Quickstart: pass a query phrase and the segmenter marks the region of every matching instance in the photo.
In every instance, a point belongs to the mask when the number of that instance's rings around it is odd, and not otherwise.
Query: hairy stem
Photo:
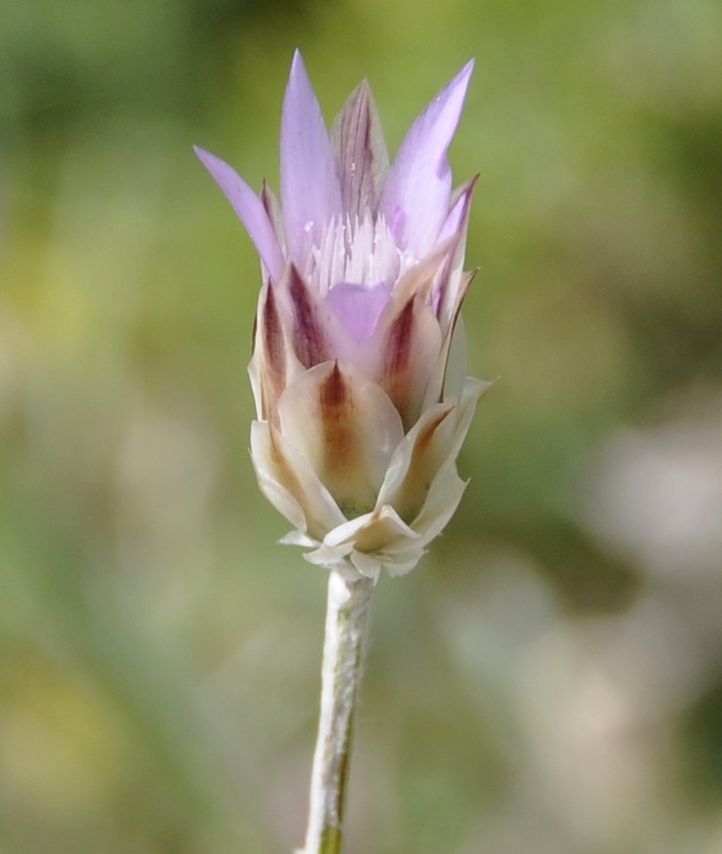
[[[308,823],[305,847],[298,854],[341,854],[342,830],[346,784],[349,765],[353,716],[360,681],[373,582],[367,579],[348,581],[333,569],[329,577],[328,600],[323,657],[320,719],[312,772]]]

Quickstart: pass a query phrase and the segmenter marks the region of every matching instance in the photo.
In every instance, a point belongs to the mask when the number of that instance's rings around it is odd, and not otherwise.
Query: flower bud
[[[391,166],[369,84],[362,83],[351,95],[329,135],[299,52],[295,53],[281,117],[281,203],[265,184],[259,197],[228,165],[203,149],[196,152],[232,204],[260,254],[263,280],[258,305],[250,374],[258,414],[251,431],[251,457],[261,490],[294,527],[282,541],[307,547],[309,562],[375,578],[383,567],[393,575],[409,571],[453,515],[465,487],[456,470],[456,459],[478,402],[490,384],[465,377],[465,352],[459,310],[473,275],[463,271],[467,227],[475,178],[453,193],[447,153],[461,113],[473,64],[469,62],[414,122]]]

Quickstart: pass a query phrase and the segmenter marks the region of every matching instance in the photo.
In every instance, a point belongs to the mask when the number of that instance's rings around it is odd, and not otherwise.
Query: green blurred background
[[[459,466],[471,482],[454,522],[412,576],[379,585],[350,789],[348,854],[715,854],[722,849],[722,11],[719,0],[633,0],[411,3],[196,0],[8,0],[0,10],[0,846],[1,854],[287,854],[301,841],[316,720],[325,577],[296,551],[273,544],[287,528],[255,488],[247,450],[252,403],[245,372],[258,279],[256,253],[227,205],[191,153],[196,142],[231,160],[255,186],[266,176],[277,186],[277,137],[282,94],[293,48],[300,46],[329,120],[362,76],[373,85],[392,151],[417,112],[471,55],[478,66],[452,156],[457,183],[480,171],[467,263],[481,268],[465,307],[472,375],[502,378],[480,409]]]

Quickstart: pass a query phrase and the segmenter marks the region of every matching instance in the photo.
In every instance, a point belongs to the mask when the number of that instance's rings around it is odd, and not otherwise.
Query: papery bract
[[[259,196],[227,164],[202,149],[195,150],[240,217],[261,258],[263,282],[259,298],[253,356],[249,368],[258,416],[251,429],[251,455],[261,490],[294,527],[283,541],[311,549],[305,556],[313,563],[375,578],[382,568],[398,575],[411,570],[454,513],[465,487],[456,470],[456,459],[479,399],[490,384],[465,377],[465,354],[459,309],[473,275],[462,270],[474,179],[453,193],[447,152],[460,117],[473,64],[469,62],[413,123],[391,167],[372,94],[365,81],[351,94],[329,135],[299,52],[292,61],[281,121],[281,202],[265,184]]]

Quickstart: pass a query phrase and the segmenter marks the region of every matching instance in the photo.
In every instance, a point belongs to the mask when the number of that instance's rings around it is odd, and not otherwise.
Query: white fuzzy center
[[[336,217],[327,225],[319,246],[313,245],[308,253],[304,271],[306,281],[323,297],[334,285],[342,282],[370,286],[384,282],[389,288],[407,270],[418,262],[417,258],[398,247],[391,231],[382,215],[373,216],[368,211],[361,220],[356,216]]]

